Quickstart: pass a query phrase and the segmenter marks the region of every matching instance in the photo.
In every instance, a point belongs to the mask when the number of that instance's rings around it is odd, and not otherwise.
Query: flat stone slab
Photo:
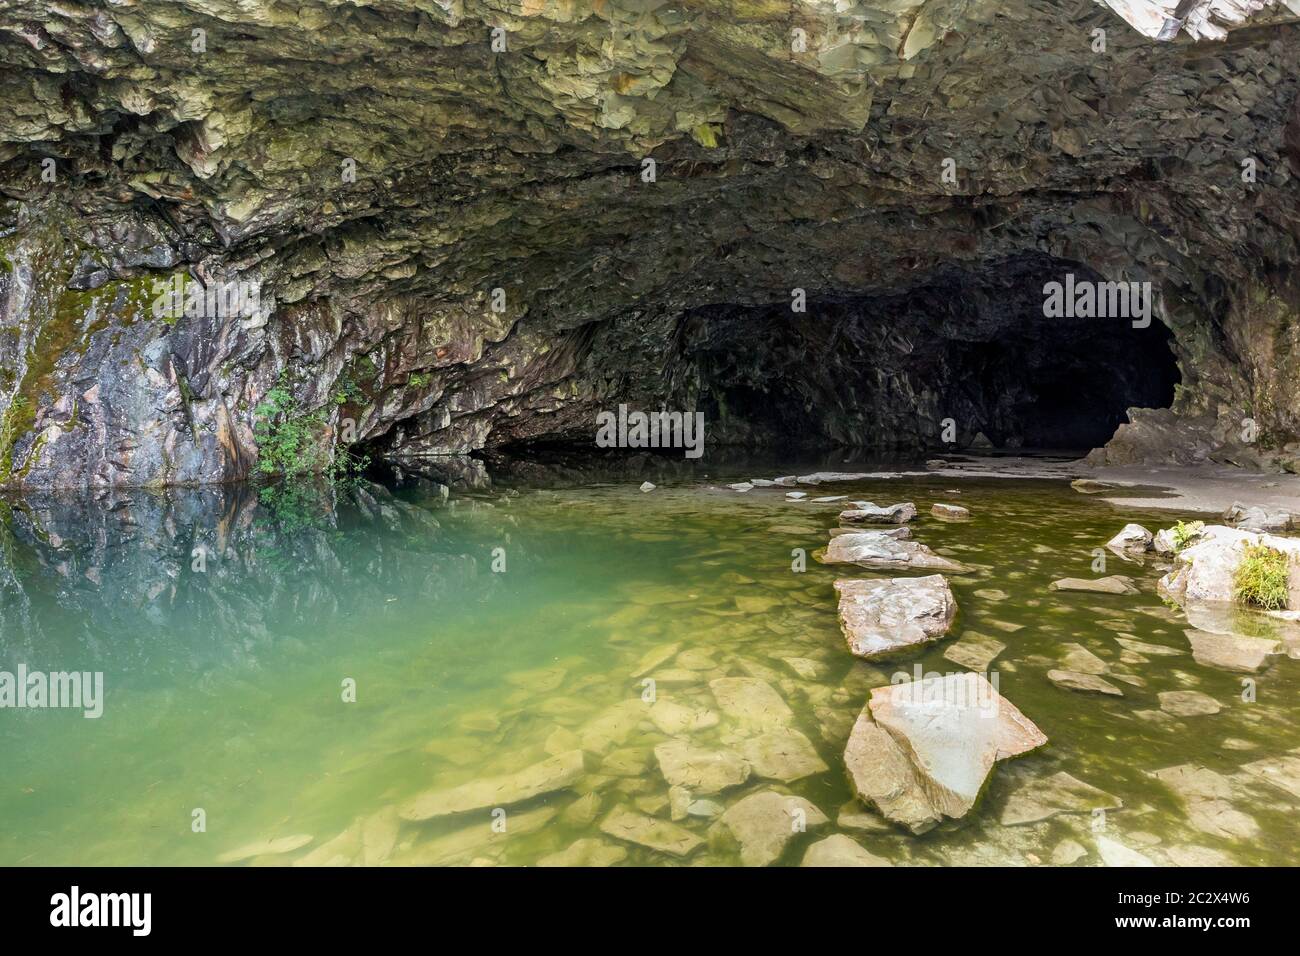
[[[880,658],[937,639],[948,631],[956,615],[956,602],[948,583],[940,574],[916,578],[897,578],[873,580],[849,579],[837,580],[834,585],[839,595],[839,620],[851,653],[865,659]]]
[[[1161,710],[1174,716],[1185,717],[1217,714],[1221,709],[1221,705],[1213,697],[1197,691],[1169,691],[1158,693]]]
[[[581,838],[564,850],[553,853],[539,859],[535,865],[541,867],[606,867],[614,865],[626,859],[627,849],[596,838]]]
[[[889,860],[872,854],[846,835],[836,834],[817,842],[807,849],[800,865],[804,867],[888,867],[893,865]]]
[[[943,655],[945,659],[976,672],[986,672],[993,660],[1005,650],[1006,645],[992,637],[974,632],[965,632],[961,638],[945,650]]]
[[[1064,669],[1075,672],[1096,675],[1105,674],[1109,668],[1105,661],[1078,643],[1067,643],[1060,646],[1065,652],[1063,659]]]
[[[1034,823],[1064,813],[1090,813],[1096,809],[1120,809],[1123,803],[1117,798],[1064,772],[1059,772],[1050,776],[1033,780],[1013,792],[1004,807],[1000,820],[1003,825],[1020,825]]]
[[[621,807],[608,814],[600,823],[600,830],[614,838],[644,846],[657,851],[680,857],[686,857],[705,842],[689,831],[675,824]]]
[[[709,794],[743,783],[750,776],[750,765],[741,755],[726,749],[710,749],[694,746],[689,741],[671,740],[654,747],[654,754],[665,780],[672,786],[682,786],[693,792]]]
[[[709,686],[721,711],[740,724],[759,729],[782,729],[793,721],[793,713],[779,694],[764,680],[747,677],[726,677],[710,681]]]
[[[1107,542],[1107,547],[1115,551],[1124,552],[1144,552],[1152,548],[1154,539],[1153,534],[1142,526],[1135,523],[1126,524],[1123,529]]]
[[[304,834],[256,841],[217,856],[217,863],[231,863],[262,856],[282,855],[293,852],[306,846],[312,842],[313,836]]]
[[[913,569],[965,573],[968,569],[958,562],[937,554],[924,544],[880,532],[860,532],[834,535],[820,557],[823,563],[849,563],[871,568],[890,570]]]
[[[583,750],[574,750],[542,761],[515,773],[470,782],[453,788],[432,790],[418,796],[399,808],[399,817],[409,821],[420,821],[440,816],[508,805],[568,787],[586,772]]]
[[[788,783],[829,769],[808,738],[800,732],[790,727],[758,735],[743,742],[741,752],[750,765],[755,775]]]
[[[742,865],[749,867],[767,866],[780,858],[786,846],[795,835],[809,828],[824,825],[830,821],[823,812],[804,798],[768,791],[761,791],[745,797],[726,810],[721,816],[717,825],[725,830],[739,845]]]
[[[887,817],[920,834],[945,817],[961,818],[973,807],[995,762],[1025,753],[1047,742],[1047,737],[979,674],[966,673],[941,676],[874,689],[850,736],[845,758],[851,784],[862,799],[873,804]]]
[[[1229,779],[1209,769],[1189,764],[1185,764],[1155,771],[1152,775],[1172,790],[1184,805],[1190,825],[1205,833],[1225,839],[1246,839],[1256,837],[1260,831],[1255,820],[1235,808],[1232,803],[1236,793]]]
[[[798,484],[807,485],[815,485],[827,483],[862,480],[871,477],[871,473],[817,472],[810,474],[795,477]]]
[[[855,502],[855,508],[843,511],[838,515],[843,523],[868,523],[903,524],[916,516],[917,510],[913,502],[904,502],[882,507],[870,502]]]
[[[1049,584],[1049,589],[1055,591],[1072,591],[1124,595],[1140,594],[1131,577],[1120,575],[1113,575],[1096,579],[1063,578]]]
[[[1099,676],[1080,672],[1061,669],[1055,669],[1047,671],[1047,677],[1057,686],[1069,690],[1088,693],[1098,693],[1114,696],[1124,696],[1122,690]]]
[[[1217,634],[1195,629],[1189,629],[1184,632],[1191,646],[1193,659],[1203,665],[1241,673],[1256,673],[1267,665],[1270,657],[1281,652],[1282,646],[1280,641],[1264,638],[1249,637],[1233,634]]]
[[[944,520],[957,521],[968,520],[970,517],[970,510],[964,507],[945,503],[934,503],[931,509],[931,513],[934,517]]]
[[[1245,772],[1282,790],[1300,800],[1300,753],[1292,751],[1287,754],[1245,764],[1242,768]]]

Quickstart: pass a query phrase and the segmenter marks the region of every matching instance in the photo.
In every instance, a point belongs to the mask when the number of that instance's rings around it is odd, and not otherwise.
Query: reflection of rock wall
[[[319,491],[266,507],[247,486],[152,492],[112,492],[96,499],[64,494],[32,494],[16,505],[0,505],[0,657],[44,661],[72,652],[98,654],[111,639],[115,664],[129,671],[132,660],[148,658],[155,672],[160,658],[179,671],[256,662],[260,649],[286,634],[323,633],[346,619],[362,619],[383,609],[385,596],[395,590],[426,595],[432,602],[462,599],[475,579],[485,588],[480,566],[489,551],[490,529],[452,531],[428,509],[401,501],[380,486],[369,485],[344,492]]]
[[[1178,409],[1220,419],[1255,414],[1273,444],[1300,438],[1290,383],[1300,370],[1286,345],[1298,295],[1286,278],[1296,257],[1297,195],[1282,132],[1300,90],[1300,44],[1296,25],[1261,26],[1187,56],[1184,44],[1151,44],[1103,8],[1073,10],[1039,0],[943,0],[881,4],[524,4],[390,0],[366,5],[209,0],[198,6],[155,0],[95,7],[16,0],[0,11],[0,244],[0,485],[35,487],[157,485],[240,479],[254,465],[253,408],[286,375],[302,410],[323,413],[322,446],[347,433],[388,458],[424,456],[583,433],[601,407],[664,397],[684,314],[700,307],[786,303],[794,287],[821,301],[918,287],[949,263],[990,272],[1009,257],[1041,252],[1113,279],[1152,280],[1163,293],[1159,319],[1173,329],[1185,387]],[[265,320],[153,317],[153,282],[183,274],[199,280],[260,282]],[[1107,51],[1093,52],[1091,30],[1108,29]],[[490,29],[504,27],[508,49],[493,52]],[[655,182],[642,181],[643,158],[656,160]]]

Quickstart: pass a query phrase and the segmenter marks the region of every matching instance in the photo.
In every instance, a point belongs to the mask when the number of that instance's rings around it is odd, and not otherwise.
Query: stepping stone
[[[964,507],[950,504],[940,503],[934,503],[931,509],[931,513],[934,517],[944,520],[956,521],[967,520],[971,517],[968,509]]]
[[[607,815],[600,823],[601,831],[615,838],[679,857],[688,856],[705,842],[689,831],[673,823],[661,820],[624,808],[619,808]]]
[[[1047,672],[1047,677],[1057,686],[1066,689],[1081,692],[1099,693],[1114,696],[1124,696],[1122,690],[1098,676],[1066,670],[1054,669]]]
[[[839,620],[851,653],[865,659],[877,659],[939,638],[949,630],[956,613],[956,601],[949,586],[941,574],[923,577],[869,580],[840,578],[834,585],[839,595]]]
[[[856,502],[857,507],[840,513],[839,518],[843,523],[868,523],[903,524],[917,515],[916,506],[911,502],[900,503],[884,507],[880,507],[871,502]]]
[[[1172,790],[1184,805],[1191,825],[1205,833],[1227,839],[1244,839],[1257,837],[1260,829],[1254,819],[1235,809],[1230,801],[1236,796],[1230,779],[1206,768],[1185,764],[1156,771],[1152,775]]]
[[[540,762],[515,773],[471,782],[457,787],[427,791],[399,808],[399,817],[409,821],[419,821],[472,810],[504,806],[568,787],[582,776],[585,770],[583,750],[575,750]]]
[[[886,859],[870,853],[849,837],[842,834],[835,834],[816,843],[808,848],[800,865],[804,867],[889,867],[893,864]]]
[[[1300,756],[1294,750],[1288,754],[1264,759],[1247,764],[1242,767],[1245,772],[1282,790],[1300,800]]]
[[[851,734],[845,757],[851,784],[861,798],[875,805],[885,816],[920,834],[945,817],[962,818],[974,805],[995,762],[1024,753],[1047,742],[1046,736],[980,675],[966,672],[874,689]]]
[[[1217,714],[1221,709],[1219,702],[1208,695],[1195,691],[1169,691],[1158,693],[1161,710],[1174,716],[1185,717]]]
[[[553,853],[539,859],[535,865],[541,867],[606,867],[614,865],[626,859],[627,853],[626,849],[596,838],[581,838],[564,850]]]
[[[739,844],[742,864],[747,867],[766,866],[780,858],[786,846],[796,833],[803,832],[806,828],[820,826],[830,822],[823,812],[805,799],[768,790],[748,795],[726,810],[719,819],[717,826]]]
[[[1122,647],[1132,652],[1151,656],[1174,656],[1186,653],[1180,649],[1146,642],[1121,634],[1114,639]]]
[[[1101,578],[1093,579],[1064,578],[1053,582],[1049,585],[1049,589],[1055,591],[1073,591],[1125,595],[1131,595],[1140,593],[1134,584],[1132,578],[1121,575],[1113,575]]]
[[[1008,826],[1028,824],[1051,818],[1062,813],[1090,813],[1096,809],[1120,809],[1123,803],[1117,798],[1064,772],[1059,772],[1048,777],[1033,780],[1013,792],[1008,799],[999,822]]]
[[[1061,646],[1066,652],[1063,662],[1066,670],[1081,673],[1096,675],[1104,674],[1110,669],[1105,661],[1078,643],[1068,643]]]
[[[939,555],[923,544],[876,532],[861,532],[833,536],[819,558],[824,564],[851,563],[870,568],[887,569],[916,569],[964,573],[969,570],[960,563]]]
[[[1121,552],[1145,552],[1151,548],[1154,540],[1152,533],[1139,524],[1131,523],[1124,526],[1122,530],[1107,542],[1107,547],[1114,551]]]

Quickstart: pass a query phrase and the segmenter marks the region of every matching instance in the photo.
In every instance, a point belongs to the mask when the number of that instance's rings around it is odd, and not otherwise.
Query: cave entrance
[[[690,372],[675,379],[693,384],[695,403],[710,421],[710,440],[721,444],[925,449],[945,446],[944,427],[951,418],[961,448],[981,433],[998,449],[1082,452],[1108,442],[1130,407],[1168,407],[1180,378],[1169,331],[1153,315],[1148,323],[1129,315],[1046,317],[1044,285],[1072,274],[1074,284],[1105,281],[1077,264],[1035,255],[992,263],[975,270],[949,269],[904,292],[809,303],[806,314],[794,313],[788,304],[757,307],[716,306],[694,310],[682,317],[680,357]]]

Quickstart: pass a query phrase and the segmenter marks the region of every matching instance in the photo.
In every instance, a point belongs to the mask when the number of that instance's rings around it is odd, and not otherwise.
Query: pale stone
[[[1241,673],[1255,673],[1265,667],[1270,657],[1281,652],[1281,641],[1230,634],[1215,634],[1190,628],[1184,632],[1190,643],[1194,660],[1203,665]]]
[[[723,749],[711,750],[693,746],[688,741],[674,740],[657,745],[653,750],[661,771],[670,786],[682,786],[694,792],[715,793],[744,782],[750,776],[750,766],[743,757],[732,751]]]
[[[623,861],[627,856],[627,851],[623,847],[613,845],[597,838],[582,838],[563,850],[540,858],[536,865],[540,867],[608,867]]]
[[[1153,541],[1152,533],[1139,524],[1131,523],[1125,525],[1123,529],[1107,542],[1107,547],[1117,551],[1126,552],[1143,552],[1151,548]]]
[[[619,808],[607,815],[600,823],[601,831],[615,838],[679,857],[688,856],[705,842],[689,831],[673,823],[656,819],[625,808]]]
[[[956,601],[947,582],[940,574],[922,577],[869,580],[861,579],[839,579],[834,585],[839,595],[839,620],[851,653],[867,659],[879,658],[936,639],[946,633],[956,614]]]
[[[452,788],[432,790],[420,795],[401,807],[398,814],[405,820],[416,821],[477,809],[504,806],[568,787],[583,774],[585,767],[583,751],[575,750],[551,758],[511,774],[471,782]]]
[[[718,826],[728,832],[740,846],[741,863],[748,867],[766,866],[778,859],[786,846],[796,833],[828,823],[828,818],[815,806],[803,798],[770,791],[761,791],[745,797],[727,809],[719,819]]]
[[[807,849],[801,863],[802,867],[887,867],[893,865],[887,859],[874,855],[863,848],[857,842],[842,834],[836,834],[815,843]]]
[[[970,513],[968,509],[964,507],[950,504],[940,503],[934,503],[931,509],[931,514],[935,517],[945,520],[966,520],[970,518]]]
[[[1059,866],[1064,866],[1072,864],[1087,855],[1087,850],[1079,843],[1071,839],[1066,839],[1055,847],[1051,855],[1051,864]]]
[[[911,501],[883,507],[877,506],[871,502],[855,502],[856,507],[840,513],[839,518],[843,523],[868,523],[903,524],[917,515],[917,509]]]
[[[656,486],[652,483],[648,481],[644,481],[639,487],[641,492],[646,493],[655,490]]]
[[[710,710],[678,703],[669,698],[660,697],[648,707],[650,718],[663,733],[672,736],[684,733],[694,733],[717,725],[719,719],[717,714]]]
[[[293,852],[311,843],[314,838],[306,833],[257,841],[223,853],[217,857],[217,863],[231,863],[262,856],[277,856]]]
[[[1055,591],[1077,591],[1097,593],[1130,595],[1139,593],[1131,578],[1121,575],[1112,575],[1103,578],[1093,579],[1064,578],[1053,582],[1049,585],[1049,589]]]
[[[745,741],[741,746],[741,752],[757,776],[789,782],[814,774],[826,771],[827,767],[805,735],[794,729],[785,728],[756,736]]]
[[[1008,826],[1034,823],[1064,813],[1089,813],[1096,809],[1117,809],[1123,806],[1119,799],[1062,771],[1045,778],[1034,779],[1017,789],[1010,795],[1002,812],[1000,822]]]
[[[1124,696],[1122,690],[1098,676],[1060,669],[1055,669],[1047,671],[1047,676],[1056,686],[1073,691],[1099,693],[1114,696]]]
[[[1067,643],[1060,646],[1066,653],[1062,661],[1066,670],[1082,673],[1096,675],[1105,674],[1109,669],[1106,662],[1078,643]]]
[[[1220,704],[1213,698],[1203,693],[1195,691],[1168,691],[1158,693],[1161,711],[1181,717],[1216,714],[1221,710]]]
[[[1292,750],[1290,753],[1245,764],[1242,768],[1245,772],[1278,788],[1300,800],[1300,753]]]
[[[659,646],[646,651],[634,666],[630,675],[634,678],[639,678],[655,669],[675,656],[681,647],[680,643],[672,643]]]
[[[729,717],[741,724],[759,729],[776,729],[790,725],[794,715],[779,694],[765,681],[754,678],[726,677],[710,681],[709,685],[720,710]]]
[[[960,563],[937,554],[925,545],[880,532],[859,532],[833,536],[819,558],[826,564],[849,563],[876,569],[909,569],[947,571],[964,574],[968,569]]]
[[[1005,649],[1006,645],[991,637],[967,630],[959,640],[944,650],[944,658],[976,672],[987,672],[990,665]]]
[[[1096,839],[1097,849],[1105,865],[1112,867],[1152,867],[1156,865],[1151,859],[1140,853],[1109,837],[1099,835]]]
[[[1121,634],[1115,638],[1116,642],[1126,650],[1141,654],[1153,656],[1174,656],[1186,653],[1180,649],[1146,642]]]
[[[927,798],[920,776],[904,751],[890,734],[873,721],[865,707],[851,730],[844,756],[845,767],[854,790],[862,800],[873,805],[886,817],[918,834],[933,828],[943,818]]]
[[[1252,818],[1234,808],[1231,802],[1235,795],[1232,783],[1229,779],[1209,769],[1189,764],[1184,764],[1152,772],[1153,776],[1171,789],[1183,803],[1192,826],[1209,834],[1224,838],[1253,838],[1259,834],[1258,825]]]

